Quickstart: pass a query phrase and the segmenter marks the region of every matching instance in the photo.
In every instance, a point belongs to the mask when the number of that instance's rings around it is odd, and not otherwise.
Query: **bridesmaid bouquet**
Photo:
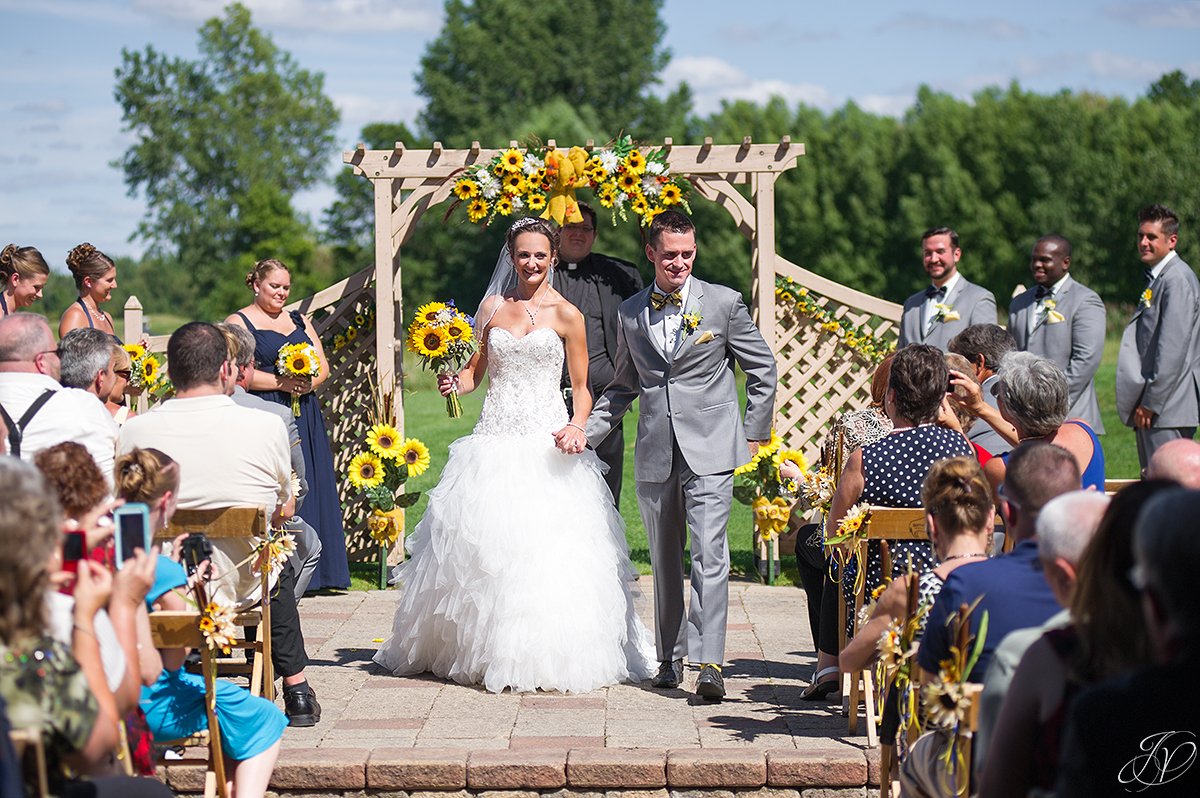
[[[470,317],[457,309],[452,299],[446,302],[430,302],[419,308],[407,331],[407,348],[421,359],[423,367],[442,375],[454,373],[460,370],[479,348],[473,332],[473,322]],[[446,398],[447,415],[451,418],[462,417],[462,408],[456,388]]]
[[[130,357],[131,363],[129,386],[133,395],[149,391],[150,395],[160,400],[174,392],[162,361],[142,343],[124,344],[123,347]]]
[[[277,372],[282,376],[299,377],[314,377],[319,374],[321,364],[320,359],[315,349],[311,344],[303,343],[284,345],[279,351],[276,363]],[[300,417],[300,403],[298,395],[292,394],[292,410],[295,417]]]

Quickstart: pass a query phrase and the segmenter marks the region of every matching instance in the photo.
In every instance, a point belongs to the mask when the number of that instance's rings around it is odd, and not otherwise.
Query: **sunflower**
[[[539,192],[531,192],[526,198],[529,209],[534,211],[541,210],[546,206],[546,199],[545,195]]]
[[[495,201],[495,209],[498,214],[505,216],[511,215],[513,211],[513,201],[511,197],[507,196],[503,196]]]
[[[335,351],[340,350],[346,346],[346,338],[344,334],[339,334],[334,337],[333,346]]]
[[[524,163],[524,156],[520,151],[514,148],[508,150],[500,156],[501,158],[500,162],[504,171],[519,173],[523,167]]]
[[[427,327],[419,330],[414,334],[412,342],[414,351],[423,357],[432,358],[440,357],[446,354],[450,340],[445,330],[435,327]]]
[[[140,367],[144,384],[152,384],[158,380],[161,367],[157,359],[152,356],[144,359]]]
[[[445,303],[434,301],[425,304],[419,307],[416,313],[416,318],[426,324],[435,323],[438,319],[438,314],[447,309],[447,305]]]
[[[454,319],[444,329],[449,336],[456,341],[466,341],[470,340],[470,327],[463,321],[459,319]]]
[[[477,222],[484,218],[488,213],[489,209],[489,204],[481,198],[477,198],[473,199],[468,207],[468,217],[471,222]]]
[[[619,190],[625,193],[629,193],[636,190],[640,185],[640,179],[637,175],[630,172],[624,172],[617,178],[617,186]]]
[[[395,459],[399,456],[401,443],[400,434],[396,428],[387,424],[376,424],[370,428],[367,434],[367,443],[371,451],[380,458]]]
[[[625,166],[628,171],[639,175],[645,170],[646,164],[645,158],[640,151],[635,149],[629,152],[624,161]]]
[[[140,344],[124,344],[123,348],[129,355],[132,360],[136,360],[142,357],[146,354],[145,348]]]
[[[458,199],[463,200],[467,200],[473,198],[479,194],[479,187],[478,183],[470,179],[464,178],[457,181],[454,187],[453,192]]]
[[[597,195],[601,205],[606,208],[611,208],[614,204],[616,196],[616,187],[611,183],[605,183],[600,188]]]
[[[358,326],[364,326],[366,323],[366,318],[362,313],[355,315],[354,320],[354,324]]]
[[[400,457],[408,467],[408,476],[418,476],[427,470],[431,462],[429,450],[419,439],[410,438],[405,440],[400,452]]]
[[[518,172],[506,174],[502,179],[501,183],[506,193],[511,194],[519,194],[523,192],[526,184],[525,178]]]
[[[645,198],[639,195],[634,197],[630,205],[631,210],[638,215],[642,215],[646,213],[649,207]]]
[[[679,203],[682,199],[682,190],[675,183],[667,183],[662,188],[660,194],[660,199],[663,205],[671,205]]]
[[[507,171],[503,163],[498,161],[491,166],[491,171],[496,177],[500,177]]]
[[[347,329],[345,334],[347,343],[353,342],[357,337],[358,333],[357,328],[351,327]]]
[[[781,461],[790,461],[802,472],[808,471],[808,464],[807,460],[800,450],[788,449],[782,450],[779,454]]]
[[[289,371],[294,374],[301,375],[311,374],[313,362],[307,352],[299,351],[294,353],[288,358],[287,365]]]
[[[370,451],[357,454],[350,463],[348,476],[352,485],[361,489],[374,488],[383,483],[385,472],[381,459]]]
[[[662,207],[655,207],[649,209],[644,215],[643,223],[648,224],[653,221],[653,219],[666,210]]]

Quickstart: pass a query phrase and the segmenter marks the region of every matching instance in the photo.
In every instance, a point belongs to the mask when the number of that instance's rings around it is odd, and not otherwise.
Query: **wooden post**
[[[142,306],[136,295],[130,295],[126,302],[123,311],[123,337],[125,341],[132,343],[139,342],[142,338],[144,317]],[[130,409],[139,414],[147,412],[148,406],[148,388],[136,397],[135,406]]]
[[[392,220],[394,179],[380,178],[372,180],[375,191],[375,237],[376,383],[379,391],[391,394],[397,429],[402,439],[404,435],[404,413],[396,378],[399,355],[397,351],[397,324],[400,312],[399,291],[398,249],[393,249]],[[386,550],[380,545],[380,560],[379,589],[386,588]],[[403,552],[403,529],[398,539],[398,548]]]
[[[776,260],[774,206],[774,185],[779,173],[761,172],[752,175],[752,187],[756,216],[754,233],[752,239],[752,265],[753,269],[752,292],[753,313],[756,322],[764,338],[773,351],[777,350],[775,315],[775,298]]]

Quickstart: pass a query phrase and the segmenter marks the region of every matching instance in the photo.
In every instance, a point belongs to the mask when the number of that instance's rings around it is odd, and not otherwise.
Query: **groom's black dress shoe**
[[[682,660],[660,662],[659,670],[652,681],[652,686],[656,688],[667,689],[673,689],[679,687],[683,680],[683,665]]]
[[[701,668],[696,687],[696,694],[707,701],[720,701],[724,698],[726,693],[722,674],[716,666],[711,664],[704,664]]]

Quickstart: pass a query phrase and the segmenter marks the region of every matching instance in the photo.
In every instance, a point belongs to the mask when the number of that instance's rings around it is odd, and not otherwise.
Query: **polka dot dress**
[[[859,501],[873,505],[891,507],[921,507],[921,487],[930,468],[936,461],[958,456],[974,456],[974,451],[962,434],[936,425],[923,425],[918,427],[894,431],[877,442],[862,448],[864,489]],[[936,565],[931,545],[924,541],[894,541],[889,543],[893,567],[897,573],[902,572],[910,556],[914,570],[925,571]],[[871,541],[868,545],[866,592],[868,596],[882,581],[882,559],[880,541]],[[852,564],[846,571],[843,581],[844,589],[852,593],[857,564]]]

